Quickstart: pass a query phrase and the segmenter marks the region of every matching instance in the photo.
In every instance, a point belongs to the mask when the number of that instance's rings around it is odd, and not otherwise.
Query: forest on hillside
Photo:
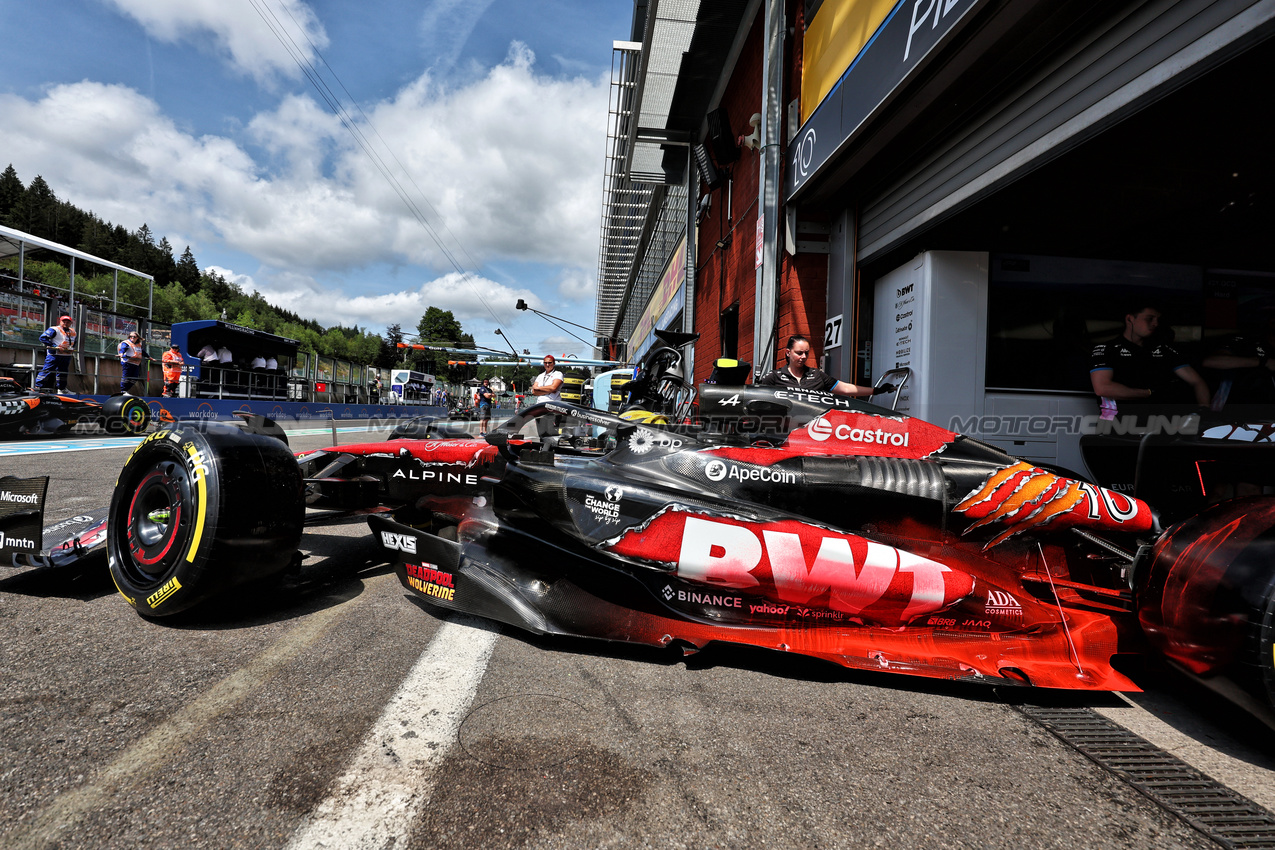
[[[351,326],[327,326],[271,304],[257,292],[244,292],[240,286],[216,273],[202,270],[188,245],[178,258],[166,236],[156,235],[145,222],[133,231],[60,199],[46,181],[38,175],[25,185],[11,163],[0,175],[0,224],[154,276],[153,321],[164,323],[223,318],[236,324],[300,341],[300,350],[387,368],[406,366],[455,382],[494,374],[494,367],[448,365],[448,359],[459,360],[458,355],[398,348],[405,336],[400,324],[391,325],[384,335]],[[450,311],[430,306],[417,324],[417,338],[422,342],[472,349],[474,341]],[[111,308],[114,270],[81,261],[76,263],[75,286],[77,299],[92,306]],[[70,269],[66,257],[27,257],[23,280],[66,290],[70,283]],[[144,317],[148,287],[146,279],[120,273],[117,296],[121,313]],[[17,257],[0,260],[0,267],[16,277]],[[526,379],[527,369],[519,369],[519,383]]]

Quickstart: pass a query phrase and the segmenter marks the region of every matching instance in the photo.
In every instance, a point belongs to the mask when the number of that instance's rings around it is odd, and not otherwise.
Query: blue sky
[[[632,7],[630,0],[161,0],[0,0],[6,34],[0,90],[0,167],[12,163],[24,183],[41,174],[61,198],[133,230],[145,223],[179,252],[188,244],[199,261],[282,306],[323,322],[381,329],[395,321],[411,329],[429,305],[451,309],[480,343],[499,346],[498,325],[521,348],[579,353],[584,347],[537,316],[513,310],[516,299],[585,325],[592,322],[612,40],[628,39]],[[431,227],[422,225],[318,94],[267,20],[286,33],[294,52],[319,69],[365,138]],[[457,274],[448,254],[469,274]]]

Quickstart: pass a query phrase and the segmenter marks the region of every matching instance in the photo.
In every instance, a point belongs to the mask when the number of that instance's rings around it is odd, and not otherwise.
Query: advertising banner
[[[819,103],[789,147],[789,159],[784,196],[787,201],[805,184],[890,96],[894,91],[972,9],[984,4],[984,0],[899,0],[851,63],[831,92]],[[828,10],[821,9],[815,21]]]
[[[37,555],[42,547],[43,512],[49,477],[21,478],[8,476],[0,479],[0,565],[11,565],[13,555]]]

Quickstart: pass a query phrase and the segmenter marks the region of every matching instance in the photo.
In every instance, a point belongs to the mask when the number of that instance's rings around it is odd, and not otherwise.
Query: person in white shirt
[[[564,378],[563,374],[556,370],[555,358],[551,355],[546,355],[543,360],[544,371],[535,378],[531,389],[535,402],[552,402],[561,401],[560,391]],[[558,421],[558,416],[545,416],[538,417],[537,422],[538,432],[542,438],[553,435],[557,431]]]
[[[564,379],[563,374],[555,368],[555,358],[551,355],[546,355],[543,361],[544,371],[535,378],[532,388],[532,392],[538,402],[555,401],[561,401],[560,389]]]
[[[262,369],[266,368],[266,361],[264,357],[258,354],[251,360],[251,368],[256,369]]]

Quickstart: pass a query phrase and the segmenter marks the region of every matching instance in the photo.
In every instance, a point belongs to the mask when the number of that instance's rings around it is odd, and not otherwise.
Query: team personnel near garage
[[[787,342],[785,366],[769,373],[757,380],[756,386],[796,388],[853,397],[867,397],[881,393],[894,392],[895,386],[883,383],[880,387],[863,387],[850,383],[839,381],[816,367],[806,366],[812,349],[808,338],[802,335],[792,335]]]
[[[1099,396],[1101,418],[1114,419],[1123,406],[1126,412],[1137,412],[1138,405],[1178,402],[1178,379],[1188,385],[1196,403],[1201,406],[1210,404],[1210,393],[1207,385],[1183,355],[1166,342],[1157,342],[1157,335],[1162,319],[1162,312],[1154,306],[1141,306],[1124,315],[1125,329],[1121,336],[1094,347],[1091,357],[1090,378],[1094,393]]]
[[[62,315],[59,320],[58,324],[50,327],[39,337],[40,342],[46,346],[46,360],[36,380],[36,387],[64,392],[67,390],[67,376],[70,368],[71,354],[75,347],[76,336],[71,315]]]

